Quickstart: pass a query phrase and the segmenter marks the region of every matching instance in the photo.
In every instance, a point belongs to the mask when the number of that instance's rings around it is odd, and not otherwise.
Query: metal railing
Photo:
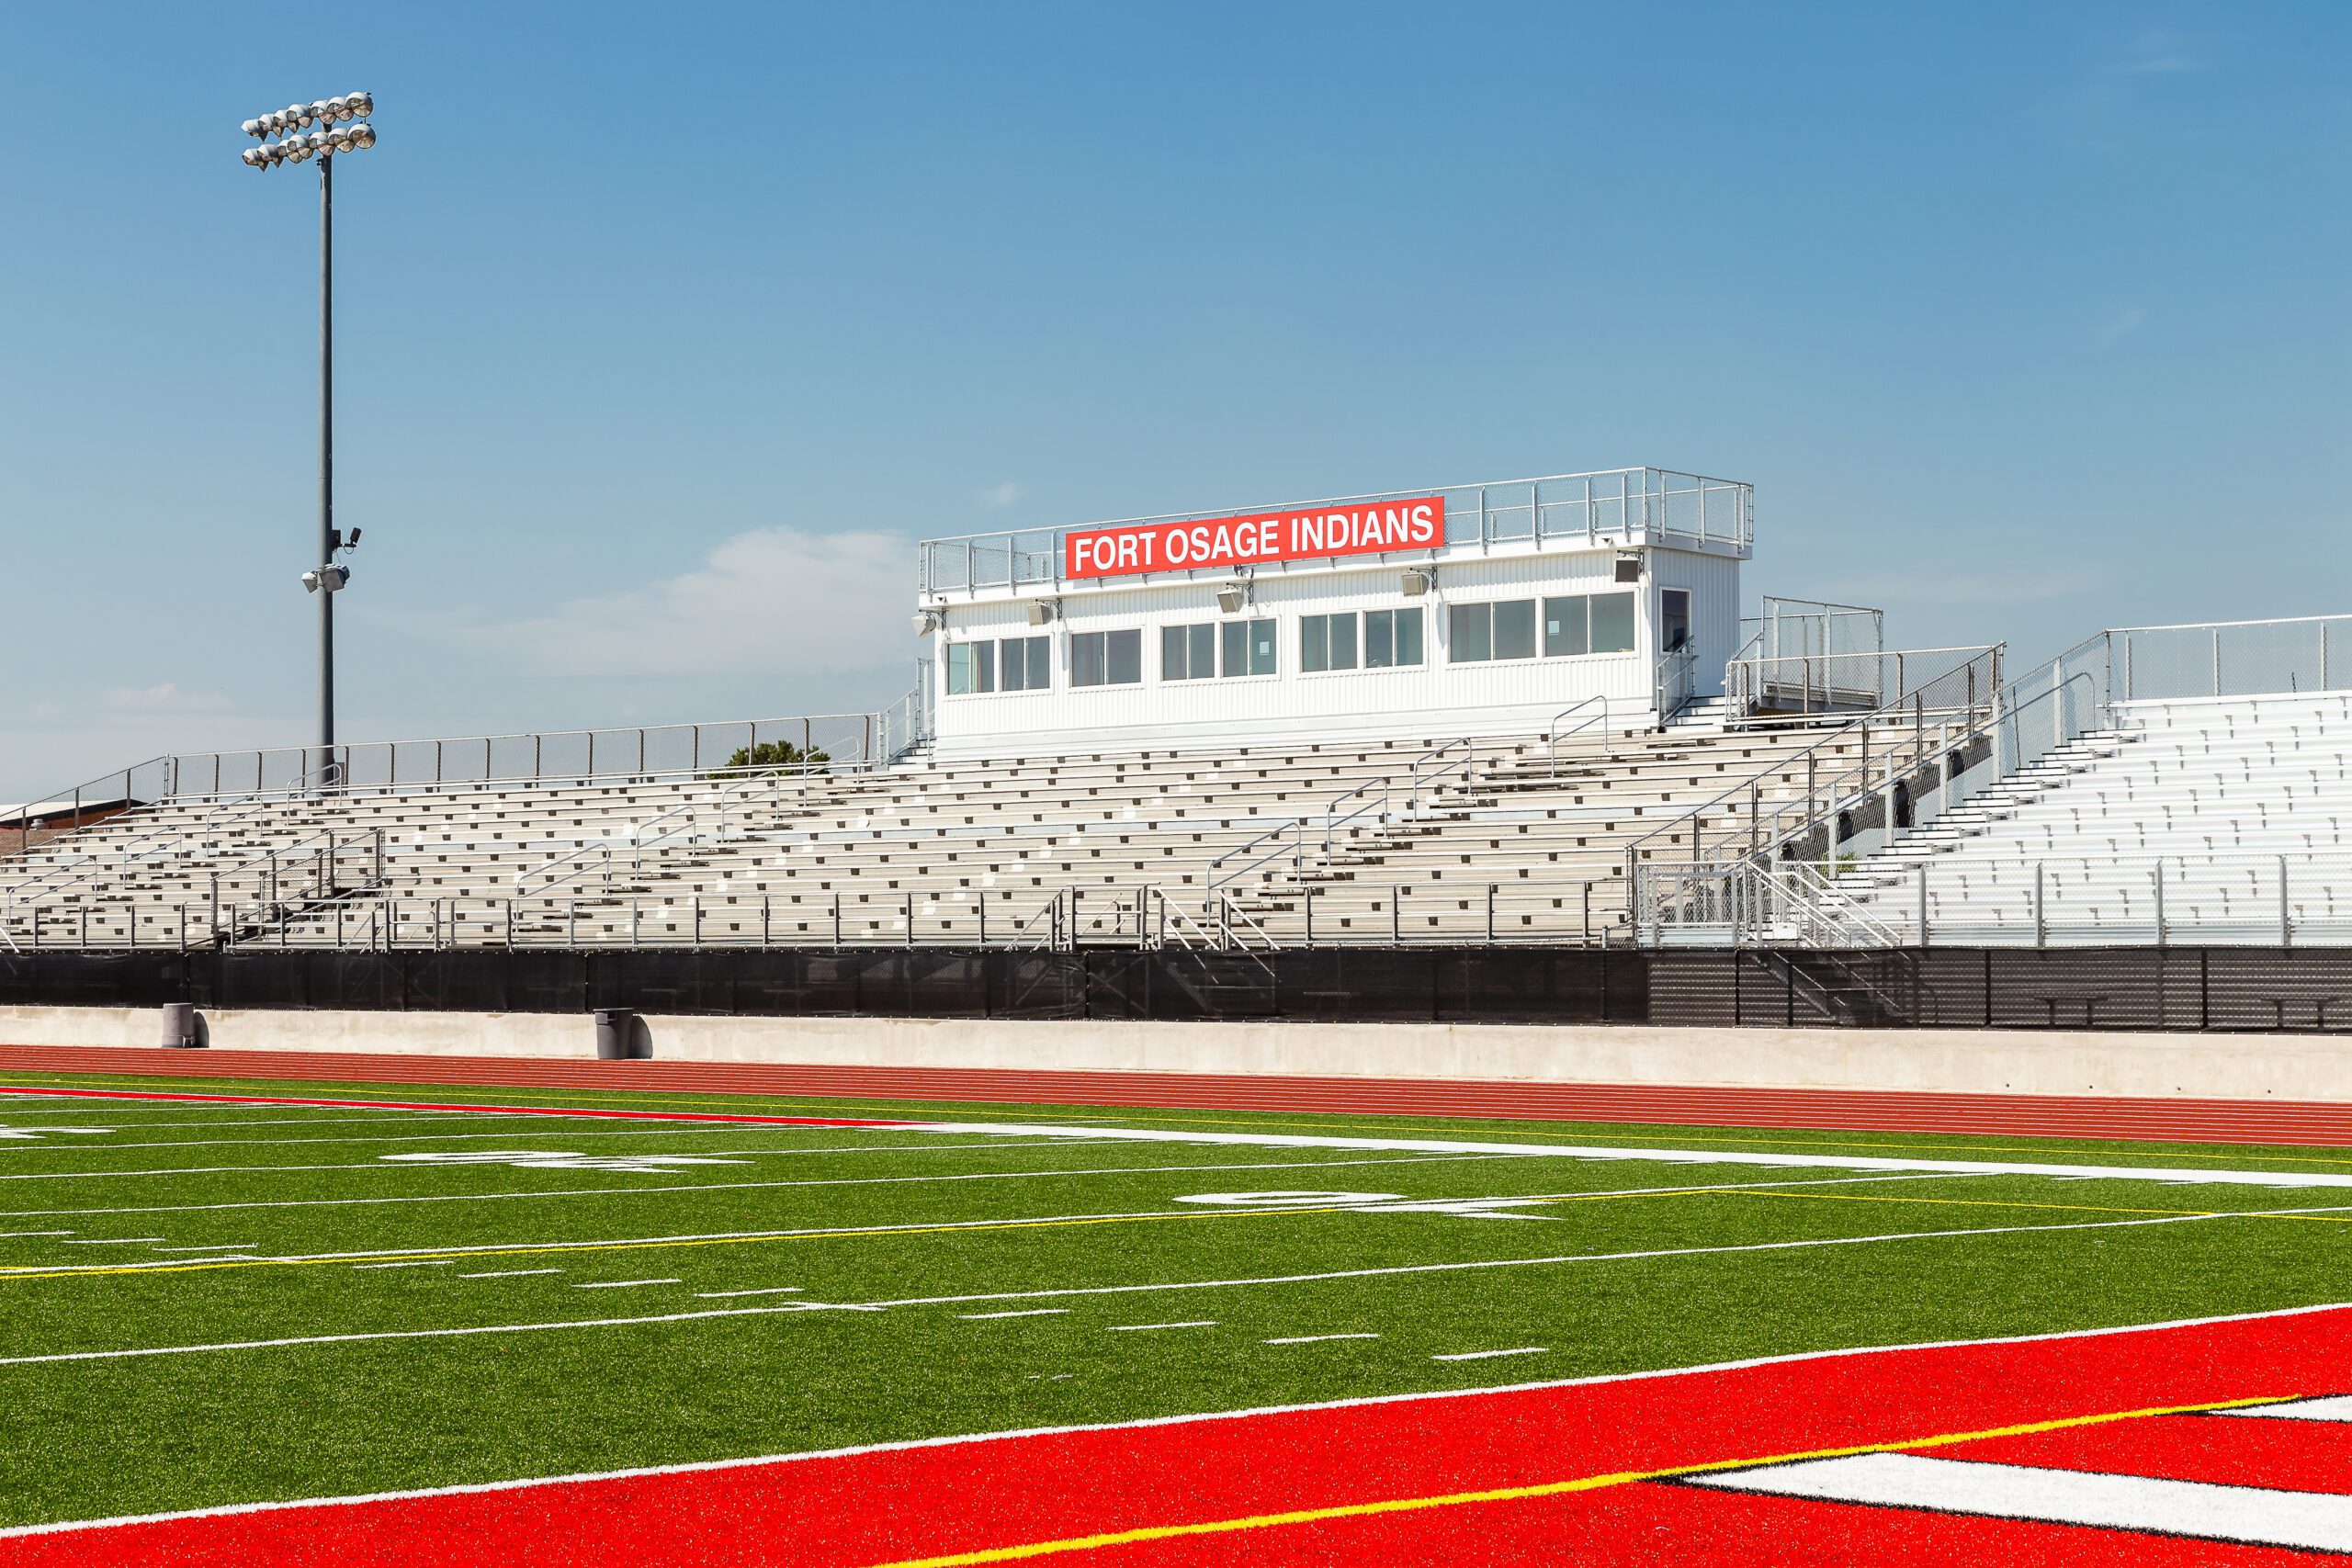
[[[1032,905],[1010,890],[836,894],[808,900],[775,896],[434,897],[379,888],[362,897],[331,879],[302,881],[282,865],[278,886],[239,899],[224,896],[217,911],[203,898],[94,908],[86,904],[17,911],[0,922],[0,946],[22,951],[232,947],[356,951],[424,950],[483,947],[526,949],[939,947],[1069,950],[1079,946],[1177,947],[1239,953],[1332,946],[1583,946],[1623,942],[1623,912],[1615,878],[1464,883],[1329,883],[1248,897],[1222,892],[1195,912],[1187,889],[1159,884],[1064,886]]]
[[[1928,858],[1827,877],[1820,866],[1801,863],[1657,867],[1644,879],[1636,924],[1645,942],[1662,946],[1778,944],[1825,948],[2055,947],[2149,944],[2352,947],[2352,855],[2223,854],[2210,856],[2041,857],[1958,865]]]
[[[1626,875],[1634,878],[1645,861],[1706,862],[1763,855],[1842,804],[1838,791],[1885,779],[1890,770],[1908,770],[1940,752],[1953,733],[1988,716],[1995,688],[1988,676],[1998,649],[1980,651],[1976,659],[1945,671],[1933,682],[1915,687],[1904,701],[1853,718],[1793,755],[1775,758],[1706,802],[1679,815],[1626,847]],[[1801,769],[1805,777],[1804,796],[1784,802],[1781,778]],[[1842,759],[1849,750],[1858,757],[1850,765]]]
[[[1914,692],[1932,691],[1940,705],[1954,711],[1973,711],[1984,705],[2000,687],[2003,644],[1957,648],[1889,650],[1871,653],[1758,655],[1731,660],[1725,671],[1727,720],[1745,728],[1851,716],[1908,701]],[[1973,690],[1943,678],[1956,670],[1983,685]]]
[[[1318,813],[1283,821],[1211,862],[1205,870],[1204,907],[1214,915],[1217,898],[1268,868],[1287,859],[1294,883],[1306,880],[1312,829],[1321,827],[1319,855],[1327,863],[1334,852],[1340,832],[1371,818],[1374,826],[1385,828],[1417,819],[1440,790],[1450,785],[1466,790],[1474,782],[1476,761],[1476,743],[1464,737],[1439,745],[1413,758],[1405,779],[1406,796],[1400,809],[1394,801],[1390,775],[1385,774],[1340,794]]]
[[[1695,643],[1686,642],[1660,657],[1656,673],[1654,699],[1658,720],[1662,724],[1670,721],[1688,706],[1697,693],[1696,659],[1697,650]]]
[[[1611,740],[1609,728],[1610,708],[1606,696],[1596,695],[1583,699],[1555,714],[1547,726],[1545,735],[1547,773],[1555,779],[1558,773],[1558,744],[1598,726],[1601,743],[1601,757],[1613,762],[1617,752]],[[1573,716],[1576,722],[1564,726],[1561,721]]]
[[[971,535],[923,541],[918,547],[918,588],[923,596],[982,589],[1057,585],[1062,580],[1065,540],[1069,535],[1110,527],[1165,524],[1442,496],[1447,508],[1443,547],[1487,548],[1500,543],[1571,539],[1589,545],[1680,542],[1745,550],[1753,543],[1753,489],[1747,483],[1654,468],[1630,468],[1373,493],[1250,508],[1228,507],[1093,522],[1066,527]],[[1260,570],[1283,569],[1272,562]],[[1393,553],[1422,555],[1426,549]]]

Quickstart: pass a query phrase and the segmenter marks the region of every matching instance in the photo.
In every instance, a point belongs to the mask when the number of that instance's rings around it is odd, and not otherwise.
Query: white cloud
[[[175,714],[225,712],[232,705],[222,693],[186,691],[176,683],[168,682],[147,687],[108,687],[99,693],[99,704],[111,711],[147,716]]]
[[[781,525],[737,535],[716,547],[698,569],[627,592],[572,600],[542,615],[488,625],[442,626],[446,635],[512,661],[524,673],[547,676],[650,678],[722,675],[792,674],[870,669],[904,652],[902,630],[913,598],[913,548],[905,540],[874,534],[814,535]]]
[[[1023,487],[1015,482],[1006,481],[981,489],[979,498],[982,506],[991,510],[1001,510],[1010,506],[1022,498],[1025,492]]]
[[[2093,335],[2101,345],[2110,344],[2138,330],[2149,320],[2150,312],[2146,308],[2133,307],[2120,311],[2096,328]]]

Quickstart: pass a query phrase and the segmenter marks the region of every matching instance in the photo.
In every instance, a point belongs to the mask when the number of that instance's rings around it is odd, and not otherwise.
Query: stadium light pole
[[[261,142],[242,154],[244,164],[259,170],[318,159],[320,177],[320,376],[318,565],[304,572],[301,581],[319,604],[318,739],[322,773],[333,769],[334,737],[334,594],[347,584],[351,571],[335,558],[356,547],[360,531],[355,527],[347,543],[334,525],[333,477],[333,250],[332,170],[336,154],[373,147],[378,136],[367,118],[374,109],[372,95],[364,92],[288,107],[243,122],[243,131]]]

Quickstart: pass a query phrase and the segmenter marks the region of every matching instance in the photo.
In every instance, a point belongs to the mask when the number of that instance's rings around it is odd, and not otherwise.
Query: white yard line
[[[36,1237],[70,1236],[75,1234],[72,1229],[62,1230],[28,1231],[8,1233],[0,1233],[0,1239],[8,1239]]]
[[[1083,1137],[1101,1142],[1153,1142],[1240,1146],[1473,1154],[1515,1154],[1599,1160],[1942,1173],[1955,1175],[2021,1175],[2094,1178],[2165,1183],[2245,1185],[2286,1188],[2352,1188],[2352,1173],[2314,1174],[2244,1169],[2185,1169],[2173,1168],[2018,1162],[1963,1161],[1821,1154],[1771,1154],[1702,1149],[1421,1139],[1374,1139],[1334,1136],[1067,1126],[1046,1123],[907,1123],[905,1129],[960,1136],[978,1130],[1050,1137]]]
[[[2194,1223],[2243,1216],[2227,1213],[1908,1233],[1648,1251],[1393,1266],[1288,1275],[989,1292],[841,1303],[841,1309],[875,1312],[904,1306],[946,1305],[1197,1290],[1230,1289],[1345,1280],[1776,1251]],[[770,1315],[807,1310],[813,1303],[732,1308],[635,1317],[391,1331],[98,1350],[87,1350],[0,1358],[0,1366],[102,1360],[367,1342],[670,1324],[746,1315]],[[2244,1314],[2258,1318],[2327,1308],[2301,1308],[2289,1313]]]
[[[1530,1347],[1522,1348],[1431,1355],[1430,1360],[1441,1362],[1454,1362],[1550,1353],[1548,1348]]]
[[[612,1281],[576,1282],[571,1287],[576,1289],[594,1289],[625,1288],[652,1285],[671,1285],[684,1282],[676,1278],[662,1278]]]
[[[256,1248],[259,1244],[207,1244],[199,1246],[159,1247],[155,1250],[167,1253],[181,1253],[251,1251]]]
[[[463,1274],[456,1277],[463,1279],[498,1279],[560,1274],[566,1270],[559,1268],[544,1268],[540,1269],[500,1270]]]
[[[956,1314],[962,1319],[978,1321],[1068,1314],[1071,1309],[1066,1308],[1038,1308]]]
[[[593,1197],[638,1197],[805,1187],[860,1186],[1249,1170],[1277,1170],[1371,1166],[1401,1166],[1482,1161],[1515,1156],[1402,1156],[1376,1158],[1077,1168],[1057,1170],[984,1172],[899,1177],[805,1179],[769,1181],[648,1186],[619,1186],[585,1189],[299,1200],[258,1201],[216,1203],[0,1212],[0,1219],[68,1217],[220,1212],[224,1211]],[[1033,1144],[944,1145],[947,1148],[1035,1147]]]
[[[1216,1320],[1193,1320],[1190,1321],[1148,1324],[1106,1325],[1108,1332],[1142,1332],[1220,1326]]]
[[[0,1181],[58,1180],[94,1180],[121,1178],[221,1174],[261,1174],[347,1170],[371,1170],[383,1171],[441,1168],[390,1165],[374,1161],[345,1164],[151,1168],[101,1171],[19,1172],[0,1174]],[[1022,1140],[992,1144],[937,1144],[821,1147],[794,1150],[697,1151],[699,1157],[735,1153],[777,1156],[801,1156],[851,1153],[956,1152],[961,1150],[993,1148],[1035,1150],[1039,1145],[1033,1141]],[[55,1153],[69,1145],[44,1145],[45,1152]],[[1097,1140],[1073,1139],[1079,1143]],[[102,1149],[88,1152],[114,1152]]]
[[[69,1241],[62,1244],[72,1246],[102,1246],[160,1243],[168,1238],[151,1236],[128,1238],[97,1238]]]
[[[1379,1334],[1368,1332],[1355,1332],[1309,1336],[1286,1337],[1263,1339],[1260,1343],[1267,1345],[1287,1345],[1308,1344],[1345,1340],[1373,1340],[1381,1337]]]
[[[722,1233],[692,1233],[563,1241],[521,1240],[433,1247],[390,1248],[279,1256],[273,1262],[298,1263],[415,1256],[446,1257],[484,1252],[594,1249],[697,1242],[792,1238],[808,1235],[835,1236],[1006,1229],[1071,1224],[1226,1216],[1380,1213],[1381,1204],[1307,1199],[1294,1201],[1219,1208],[1200,1206],[1147,1211],[1093,1212],[1031,1216],[904,1222],[867,1226],[817,1226]],[[1754,1186],[1841,1185],[1904,1179],[1877,1177],[1825,1179],[1801,1183],[1736,1183],[1713,1186],[1602,1190],[1550,1195],[1554,1197],[1585,1199],[1738,1190]],[[84,1266],[0,1266],[0,1280],[28,1275],[63,1275]],[[167,1269],[181,1265],[156,1262],[123,1266],[88,1265],[83,1271],[119,1275],[140,1269]]]
[[[356,1264],[352,1266],[355,1269],[374,1269],[418,1268],[446,1266],[453,1260],[446,1258],[436,1258]]]

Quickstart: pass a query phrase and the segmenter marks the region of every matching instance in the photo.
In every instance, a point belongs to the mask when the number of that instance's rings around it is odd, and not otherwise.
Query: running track
[[[2352,1104],[1482,1081],[817,1066],[312,1053],[0,1045],[0,1074],[78,1073],[157,1077],[520,1087],[539,1089],[707,1092],[987,1103],[1061,1104],[1972,1134],[2352,1146]]]
[[[2238,1420],[2200,1413],[2257,1402],[2313,1402],[2352,1387],[2352,1309],[2335,1307],[2082,1335],[1821,1354],[1669,1372],[933,1442],[120,1521],[60,1530],[0,1531],[0,1568],[240,1568],[258,1562],[303,1568],[669,1568],[791,1563],[796,1568],[942,1568],[1044,1558],[1073,1567],[1546,1562],[1738,1565],[2115,1564],[2117,1568],[2290,1568],[2324,1560],[2273,1544],[2294,1539],[2292,1511],[2319,1509],[2327,1561],[2352,1540],[2352,1424],[2337,1418]],[[2206,1492],[2157,1526],[2064,1522],[2064,1509],[1948,1511],[1770,1495],[1776,1465],[1908,1450],[1975,1490],[2019,1476],[2060,1498],[2089,1476],[2144,1491],[2202,1483]],[[1763,1495],[1707,1488],[1761,1480]]]

